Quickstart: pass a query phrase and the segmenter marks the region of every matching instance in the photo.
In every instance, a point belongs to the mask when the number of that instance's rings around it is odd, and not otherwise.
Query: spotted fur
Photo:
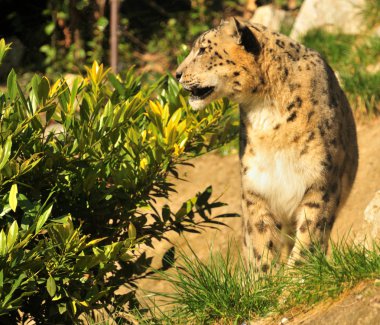
[[[347,198],[355,178],[358,161],[358,152],[355,126],[351,108],[332,70],[319,53],[307,48],[285,36],[271,31],[263,26],[231,18],[198,38],[190,54],[178,68],[177,77],[185,88],[198,95],[190,97],[190,104],[198,110],[217,98],[226,97],[240,104],[241,131],[240,136],[240,154],[243,196],[242,204],[243,210],[244,252],[248,259],[262,264],[262,270],[267,271],[269,264],[278,257],[292,264],[301,257],[302,247],[309,248],[313,241],[326,245],[339,208]],[[263,256],[268,256],[269,262],[263,262]]]

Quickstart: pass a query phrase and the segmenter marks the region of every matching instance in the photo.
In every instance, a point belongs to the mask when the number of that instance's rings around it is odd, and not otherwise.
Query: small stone
[[[280,325],[287,324],[289,321],[289,319],[285,317],[284,316],[281,320]]]
[[[359,294],[355,296],[356,300],[362,300],[363,299],[363,295],[361,294]]]

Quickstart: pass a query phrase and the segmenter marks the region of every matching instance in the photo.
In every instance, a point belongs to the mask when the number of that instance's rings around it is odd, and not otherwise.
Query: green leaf
[[[0,214],[0,218],[7,214],[11,211],[11,207],[10,209],[9,204],[6,204],[3,208],[3,210]]]
[[[73,82],[70,94],[70,99],[69,103],[70,113],[74,114],[75,113],[75,109],[74,107],[76,96],[77,96],[80,85],[81,78],[80,77],[76,77],[78,78],[75,78],[74,82]]]
[[[7,243],[8,251],[12,248],[18,237],[18,234],[19,228],[16,220],[14,220],[8,231],[7,238]]]
[[[89,241],[91,242],[86,243],[86,246],[84,247],[88,247],[93,246],[102,241],[108,238],[109,237],[102,237],[104,238],[99,238]]]
[[[12,186],[9,195],[9,205],[11,209],[15,212],[17,207],[17,197],[18,189],[17,184],[12,184]]]
[[[1,298],[1,294],[3,289],[4,277],[4,273],[2,268],[0,271],[0,296]]]
[[[72,310],[72,314],[73,312],[74,316],[77,312],[76,301],[74,300],[70,300],[69,303]]]
[[[125,93],[125,87],[123,85],[117,78],[114,74],[111,73],[110,72],[108,76],[109,80],[118,93],[118,94],[123,96]]]
[[[56,292],[56,284],[54,278],[51,276],[50,276],[47,281],[46,286],[48,292],[51,297],[55,297],[54,296]]]
[[[6,241],[6,235],[4,231],[5,230],[1,230],[0,235],[0,256],[4,256],[7,252]]]
[[[47,78],[45,77],[43,77],[40,82],[38,86],[38,98],[40,103],[44,103],[48,97],[49,92],[50,90],[50,86]]]
[[[58,310],[61,315],[65,313],[67,311],[67,307],[66,303],[62,303],[58,305]]]
[[[19,95],[20,95],[21,100],[24,106],[24,108],[28,109],[28,104],[21,88],[17,81],[16,82],[17,90]]]
[[[104,17],[100,17],[97,22],[98,27],[99,27],[103,30],[107,27],[108,23],[109,23],[107,18],[103,16]]]
[[[15,72],[14,69],[12,69],[8,76],[7,81],[7,86],[8,94],[10,99],[13,100],[15,99],[18,92],[17,83],[17,77]]]
[[[1,171],[6,164],[7,163],[11,153],[12,144],[12,140],[11,136],[9,136],[6,141],[2,151],[2,155],[0,159],[1,159],[0,164],[0,169]]]
[[[56,295],[52,298],[52,301],[57,301],[61,299],[62,299],[62,295],[60,294]]]
[[[128,229],[128,237],[132,239],[135,239],[136,237],[136,230],[135,226],[131,223],[130,222]]]
[[[23,280],[26,276],[25,273],[22,273],[15,282],[14,281],[10,291],[6,297],[4,298],[3,302],[3,306],[5,306],[10,299],[11,299],[14,292],[20,285]]]
[[[50,216],[53,206],[53,204],[50,204],[46,210],[39,216],[36,227],[35,234],[37,234],[45,223],[49,216]]]
[[[10,44],[6,44],[4,39],[0,39],[0,65],[2,62],[2,60],[5,54],[9,49],[10,51]]]
[[[46,35],[51,35],[55,29],[55,23],[52,21],[48,23],[44,28],[44,30]]]

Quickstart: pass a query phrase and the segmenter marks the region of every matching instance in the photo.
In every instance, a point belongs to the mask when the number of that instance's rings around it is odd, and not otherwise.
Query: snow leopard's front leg
[[[257,269],[267,273],[272,263],[276,261],[276,259],[280,257],[282,248],[280,240],[280,231],[282,226],[281,224],[270,211],[266,202],[263,198],[251,191],[243,189],[243,197],[242,204],[243,214],[242,218],[243,228],[243,253],[247,262],[249,263],[253,263]]]

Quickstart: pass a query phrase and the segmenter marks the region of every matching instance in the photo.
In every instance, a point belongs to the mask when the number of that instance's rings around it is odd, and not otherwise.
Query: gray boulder
[[[374,197],[370,202],[366,208],[364,212],[364,222],[362,228],[355,238],[355,242],[359,244],[361,243],[370,248],[373,241],[380,241],[380,191],[377,191]]]
[[[365,24],[362,23],[361,11],[366,0],[305,0],[302,5],[298,16],[297,17],[290,35],[293,39],[299,40],[308,30],[315,28],[323,28],[332,31],[341,31],[350,34],[357,34],[361,32],[365,29]]]
[[[281,27],[282,24],[286,17],[286,12],[283,10],[279,9],[272,5],[266,5],[259,7],[256,9],[254,14],[250,21],[250,22],[255,23],[261,24],[275,31],[280,31]]]

